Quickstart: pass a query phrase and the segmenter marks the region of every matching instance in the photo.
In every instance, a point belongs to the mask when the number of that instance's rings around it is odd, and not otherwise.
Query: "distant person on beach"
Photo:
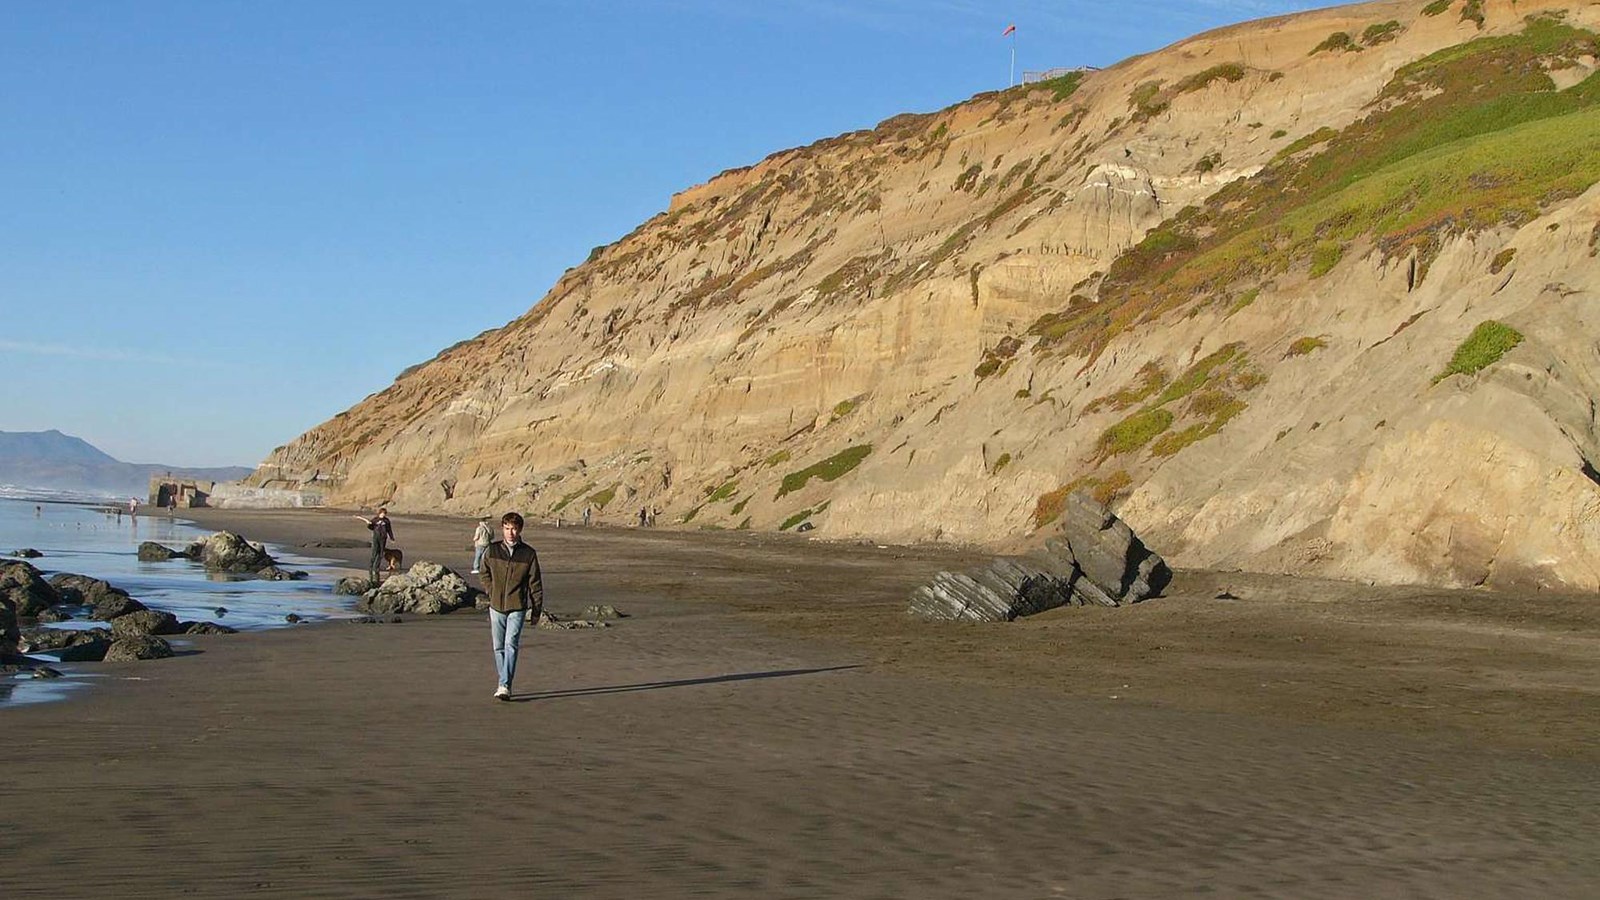
[[[648,523],[647,510],[643,507],[638,511],[639,527],[646,527]]]
[[[478,522],[473,537],[474,556],[471,571],[474,575],[480,573],[484,556],[493,538],[488,516],[481,516]]]
[[[385,550],[394,537],[391,520],[388,518],[386,508],[380,507],[373,518],[354,516],[363,521],[372,533],[371,554],[369,565],[369,578],[374,583],[379,581],[381,568],[385,560]]]
[[[583,511],[583,524],[586,526],[590,526],[592,519],[592,507],[586,506]]]
[[[537,621],[543,607],[544,597],[540,567],[535,549],[520,540],[524,519],[516,512],[507,512],[501,519],[502,539],[490,545],[485,556],[481,580],[489,601],[492,644],[499,683],[493,695],[498,700],[509,701],[517,664],[520,635],[529,617]]]
[[[129,510],[130,516],[137,516],[139,504],[137,498],[130,498],[129,503]]]

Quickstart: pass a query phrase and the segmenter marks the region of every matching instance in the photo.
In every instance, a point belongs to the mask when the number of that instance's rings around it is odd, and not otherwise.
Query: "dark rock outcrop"
[[[183,629],[175,615],[163,611],[147,609],[120,616],[112,621],[112,635],[117,639],[132,635],[144,634],[149,635],[166,635],[182,633]]]
[[[12,661],[19,656],[18,647],[20,631],[16,614],[8,604],[0,601],[0,664]]]
[[[45,554],[33,548],[22,548],[14,551],[11,555],[15,557],[29,559],[40,558]]]
[[[124,591],[103,580],[75,574],[60,573],[51,577],[49,581],[59,594],[61,602],[91,607],[90,614],[94,620],[109,621],[128,613],[144,610],[146,606],[132,598]]]
[[[380,585],[365,592],[356,607],[361,611],[372,614],[410,613],[425,614],[441,614],[474,604],[476,597],[480,592],[473,588],[459,575],[437,563],[423,561],[413,565],[408,572],[384,580]]]
[[[1060,535],[1048,539],[1042,549],[1027,557],[1005,557],[964,573],[940,572],[931,583],[913,591],[908,613],[924,619],[958,621],[1007,621],[1062,606],[1098,605],[1112,607],[1138,602],[1158,594],[1170,582],[1171,572],[1163,560],[1144,545],[1125,523],[1086,494],[1070,494]]]
[[[308,576],[308,572],[301,570],[287,570],[273,564],[256,571],[256,577],[266,580],[282,581],[287,580],[305,580]]]
[[[181,633],[189,635],[205,635],[236,634],[238,630],[229,626],[211,622],[186,621],[181,623]]]
[[[56,588],[44,579],[39,571],[30,564],[22,561],[2,561],[0,565],[0,604],[7,605],[18,619],[31,618],[63,600]]]
[[[172,657],[174,653],[169,643],[160,637],[152,635],[133,634],[117,638],[111,645],[104,658],[105,662],[119,662],[168,658]]]
[[[371,580],[364,576],[341,577],[333,587],[333,593],[337,595],[344,595],[359,596],[364,594],[375,586]]]
[[[147,541],[141,543],[138,548],[137,557],[140,561],[152,561],[157,562],[186,557],[185,553],[154,542]]]

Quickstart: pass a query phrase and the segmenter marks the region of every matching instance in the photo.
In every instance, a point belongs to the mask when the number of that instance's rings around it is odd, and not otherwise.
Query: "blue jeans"
[[[474,556],[471,568],[474,571],[480,571],[482,567],[482,562],[488,548],[488,544],[474,547]]]
[[[489,613],[495,662],[500,685],[511,687],[516,667],[520,637],[527,615],[526,611],[518,611],[503,613],[491,609]]]

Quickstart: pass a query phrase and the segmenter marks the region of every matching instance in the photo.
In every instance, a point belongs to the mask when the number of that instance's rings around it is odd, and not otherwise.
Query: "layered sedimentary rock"
[[[1163,559],[1149,548],[1113,513],[1081,491],[1069,494],[1060,535],[1046,540],[1043,547],[1026,557],[1003,557],[963,573],[940,572],[933,581],[913,591],[908,613],[919,618],[942,621],[1007,621],[1064,606],[1122,606],[1155,597],[1170,581],[1172,572]]]
[[[448,348],[376,394],[275,451],[250,480],[253,489],[312,488],[335,503],[472,514],[512,508],[537,517],[629,522],[657,509],[662,525],[798,530],[829,538],[952,539],[1014,549],[1052,534],[1071,490],[1094,492],[1172,562],[1442,584],[1600,585],[1600,437],[1591,400],[1600,390],[1595,293],[1600,284],[1600,120],[1597,116],[1600,8],[1593,4],[1373,2],[1238,25],[1102,70],[992,94],[778,154],[675,196],[668,210],[571,270],[521,318]]]

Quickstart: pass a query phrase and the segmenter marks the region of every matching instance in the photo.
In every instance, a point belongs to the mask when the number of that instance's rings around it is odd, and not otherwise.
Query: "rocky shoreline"
[[[45,556],[33,548],[21,548],[0,561],[0,675],[29,673],[35,678],[59,678],[64,673],[35,655],[48,652],[60,663],[130,662],[172,658],[175,654],[169,636],[237,634],[239,629],[214,621],[181,620],[173,613],[151,607],[107,580],[65,571],[47,575],[27,560]],[[343,576],[333,586],[334,595],[355,596],[355,610],[364,614],[350,620],[358,624],[397,623],[406,615],[442,615],[464,609],[486,610],[486,594],[445,565],[421,559],[406,571],[372,581],[364,576]],[[208,572],[223,573],[243,579],[305,580],[308,572],[281,567],[264,545],[229,531],[217,531],[178,550],[155,541],[140,542],[136,556],[142,562],[185,560],[200,563]],[[535,627],[539,629],[605,628],[627,615],[603,603],[584,610],[582,618],[567,619],[543,611]],[[61,622],[103,621],[104,626],[61,628]],[[304,620],[292,612],[284,620],[292,625]],[[218,618],[227,613],[225,607],[216,608]]]

